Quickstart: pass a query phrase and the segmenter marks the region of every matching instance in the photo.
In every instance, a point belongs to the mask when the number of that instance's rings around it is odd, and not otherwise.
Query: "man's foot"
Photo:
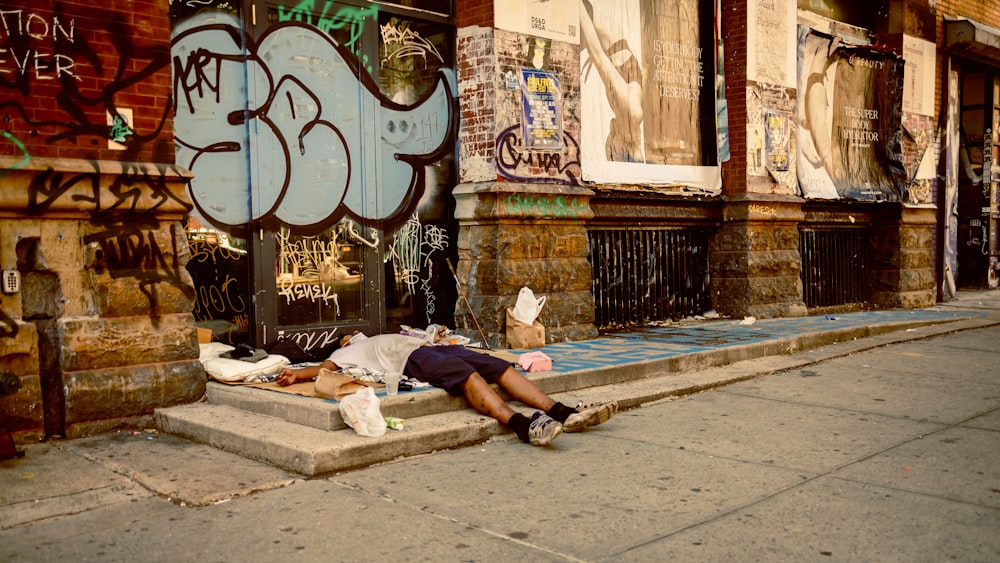
[[[568,417],[563,425],[563,430],[567,432],[580,432],[591,426],[599,425],[609,420],[617,413],[618,407],[617,401],[585,406],[577,407],[578,411]]]
[[[563,428],[559,422],[541,412],[535,412],[531,419],[528,432],[529,439],[529,443],[534,446],[546,446],[562,432]]]

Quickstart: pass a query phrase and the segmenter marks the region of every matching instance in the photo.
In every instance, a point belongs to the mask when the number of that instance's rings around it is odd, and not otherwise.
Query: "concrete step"
[[[404,431],[388,429],[385,435],[373,438],[360,436],[351,429],[323,430],[287,421],[277,417],[247,411],[229,406],[202,402],[156,410],[156,423],[161,431],[307,476],[313,476],[367,466],[403,457],[427,453],[438,450],[480,443],[505,431],[495,420],[479,415],[473,411],[453,411],[406,420]]]
[[[339,430],[347,428],[339,412],[339,402],[252,387],[209,382],[206,387],[206,399],[209,403],[223,405],[247,411],[279,418],[287,421],[322,430]],[[406,419],[467,409],[466,401],[449,395],[442,390],[434,388],[423,388],[412,391],[406,391],[392,397],[380,394],[380,409],[383,415]]]

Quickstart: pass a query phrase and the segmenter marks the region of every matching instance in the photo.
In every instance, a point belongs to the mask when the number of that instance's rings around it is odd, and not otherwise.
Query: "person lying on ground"
[[[285,367],[276,378],[277,383],[284,386],[316,377],[321,369],[335,370],[354,367],[405,374],[415,379],[443,389],[452,395],[463,396],[476,411],[491,417],[508,427],[524,442],[545,447],[562,432],[579,432],[607,421],[617,413],[617,402],[602,403],[578,410],[556,401],[543,392],[531,381],[516,371],[511,363],[491,355],[470,350],[461,345],[432,345],[428,340],[401,334],[386,334],[367,337],[362,332],[342,337],[339,347],[320,365],[294,369]],[[538,410],[530,418],[513,410],[490,385],[495,384],[516,400],[527,406]],[[442,327],[439,337],[447,331]]]

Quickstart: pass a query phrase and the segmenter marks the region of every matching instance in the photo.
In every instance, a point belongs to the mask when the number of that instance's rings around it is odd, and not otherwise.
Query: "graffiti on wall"
[[[305,352],[316,352],[331,349],[344,334],[340,334],[338,328],[326,329],[308,331],[302,330],[284,331],[281,336],[297,343]]]
[[[169,225],[170,246],[165,250],[155,238],[164,232],[159,222],[146,215],[93,223],[101,226],[102,230],[91,233],[83,237],[83,243],[93,249],[92,258],[86,266],[99,274],[108,274],[112,279],[129,278],[136,281],[140,290],[149,302],[149,311],[152,316],[158,316],[160,312],[158,288],[162,284],[174,285],[184,293],[190,292],[179,257],[182,253],[177,244],[178,236],[176,223]]]
[[[62,143],[77,147],[80,139],[107,139],[110,135],[105,113],[121,120],[119,110],[135,89],[169,65],[169,55],[164,49],[134,41],[135,31],[122,13],[106,9],[84,20],[73,14],[26,9],[0,9],[0,91],[5,92],[0,103],[0,112],[5,112],[5,123],[14,115],[23,122],[22,128],[47,144]],[[143,146],[155,142],[164,127],[171,105],[168,101],[151,120],[152,124],[144,134],[131,129],[127,140],[128,150],[134,155]],[[36,111],[37,103],[26,103],[38,96],[50,98],[54,103],[43,112]],[[22,141],[5,132],[5,138],[17,145],[27,160],[27,152]],[[152,147],[155,153],[164,145],[160,144]],[[160,161],[171,161],[165,154]]]
[[[424,303],[425,321],[431,323],[437,318],[438,289],[434,280],[443,278],[448,279],[449,273],[439,270],[447,265],[442,261],[447,260],[445,254],[449,247],[449,238],[447,230],[438,225],[428,224],[422,225],[418,216],[414,215],[396,233],[389,251],[392,262],[392,275],[398,278],[411,295],[420,294]]]
[[[365,21],[378,13],[378,6],[358,7],[347,5],[338,5],[332,0],[325,0],[321,2],[314,0],[303,0],[293,8],[278,5],[278,22],[296,21],[314,27],[324,34],[330,34],[339,30],[348,30],[348,37],[340,43],[345,47],[354,51],[361,38]]]
[[[385,97],[348,49],[315,28],[294,21],[272,26],[257,40],[241,36],[237,22],[194,25],[176,30],[173,41],[176,107],[175,128],[178,162],[196,173],[190,192],[199,212],[213,225],[230,227],[270,218],[292,227],[324,228],[346,214],[370,220],[403,223],[424,186],[425,167],[448,151],[454,117],[452,107],[453,77],[442,71],[432,92],[412,105],[400,105]],[[365,177],[378,161],[382,165],[378,199],[366,196]],[[257,160],[253,201],[247,205],[249,151],[272,157]],[[250,81],[248,93],[243,90],[244,66]],[[377,119],[377,131],[365,125]]]
[[[193,312],[196,320],[201,321],[220,319],[228,321],[240,329],[246,328],[249,322],[248,290],[246,281],[248,277],[248,263],[246,251],[228,246],[226,239],[220,240],[216,234],[189,240],[189,258],[187,266],[196,287],[196,297]]]
[[[151,214],[160,207],[169,203],[182,209],[191,209],[191,204],[176,196],[169,187],[168,180],[176,171],[176,166],[163,164],[147,165],[132,163],[122,163],[122,171],[109,185],[101,186],[101,166],[95,161],[90,161],[93,170],[84,172],[66,172],[56,170],[50,167],[36,174],[28,184],[28,205],[26,211],[33,214],[42,214],[65,198],[72,200],[74,206],[97,217],[119,214],[135,214],[142,202],[144,212]]]
[[[453,71],[447,68],[440,46],[420,33],[427,28],[398,17],[379,18],[377,7],[360,8],[319,0],[303,0],[274,8],[274,23],[252,38],[236,15],[210,10],[174,22],[172,38],[177,161],[196,174],[190,186],[194,219],[223,233],[243,232],[246,225],[257,224],[276,235],[279,315],[292,324],[355,318],[363,294],[357,256],[348,257],[354,266],[344,267],[343,249],[383,248],[377,231],[353,235],[341,229],[346,225],[377,225],[387,240],[385,300],[390,308],[396,282],[434,311],[440,290],[432,288],[427,264],[433,262],[435,228],[454,219],[446,210],[452,185],[447,160],[453,149],[456,122]],[[416,267],[401,263],[395,252],[410,245],[412,216],[423,220]],[[378,56],[370,59],[365,46],[370,31],[380,38]]]
[[[0,6],[0,155],[13,156],[0,171],[0,176],[28,167],[35,157],[59,156],[78,163],[68,169],[45,167],[28,178],[18,193],[27,199],[25,213],[41,216],[68,209],[89,214],[92,227],[82,241],[90,254],[84,268],[112,279],[133,279],[149,301],[149,314],[158,316],[162,298],[157,288],[164,284],[181,287],[182,293],[189,293],[173,240],[164,242],[177,234],[154,217],[163,205],[173,213],[192,208],[167,185],[178,177],[173,165],[133,164],[142,161],[173,162],[169,141],[160,138],[172,104],[167,90],[143,100],[144,132],[124,122],[125,105],[134,104],[140,87],[150,94],[147,84],[154,83],[169,67],[169,54],[164,43],[147,40],[130,22],[128,13],[99,5],[82,7],[72,3],[44,3],[40,6],[22,2]],[[124,151],[109,158],[122,160],[120,168],[113,173],[99,159],[109,156],[100,152],[110,138],[120,142]],[[15,336],[17,324],[0,312],[0,325],[9,326],[13,332],[0,330],[0,336]]]
[[[0,337],[8,338],[12,338],[16,337],[19,331],[17,323],[11,318],[0,308]]]
[[[380,62],[382,66],[392,66],[395,61],[421,59],[425,64],[429,62],[441,64],[445,62],[444,58],[432,42],[422,36],[408,25],[409,22],[398,20],[394,18],[380,27],[383,48],[385,53]]]
[[[322,302],[323,305],[332,307],[336,316],[340,316],[339,296],[335,288],[327,282],[358,277],[358,272],[347,267],[343,262],[345,242],[337,231],[329,239],[313,236],[292,238],[287,230],[277,234],[280,263],[278,269],[278,283],[277,294],[288,303],[300,301]],[[309,280],[309,283],[299,283],[295,280]]]
[[[563,151],[534,151],[523,148],[519,134],[522,126],[516,125],[503,131],[496,141],[496,159],[498,171],[505,178],[519,182],[542,182],[569,185],[578,185],[580,175],[579,146],[573,136],[566,132],[562,132]]]
[[[564,218],[577,218],[590,209],[575,196],[565,196],[561,195],[553,196],[546,195],[542,196],[527,194],[515,193],[501,199],[500,204],[502,213],[507,216],[555,217]]]
[[[14,135],[7,131],[2,131],[2,137],[15,146],[22,160],[0,170],[0,174],[7,170],[15,170],[27,165],[31,159],[30,154],[26,146]]]

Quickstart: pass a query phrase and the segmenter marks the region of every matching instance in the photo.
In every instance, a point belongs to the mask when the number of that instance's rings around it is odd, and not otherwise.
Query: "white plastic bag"
[[[339,407],[340,413],[345,423],[356,431],[360,436],[377,437],[386,433],[387,425],[385,420],[380,411],[378,398],[373,388],[366,387],[341,399]]]
[[[522,287],[519,292],[517,300],[514,307],[511,312],[514,319],[529,325],[533,323],[540,313],[546,301],[546,297],[536,298],[530,288]]]

